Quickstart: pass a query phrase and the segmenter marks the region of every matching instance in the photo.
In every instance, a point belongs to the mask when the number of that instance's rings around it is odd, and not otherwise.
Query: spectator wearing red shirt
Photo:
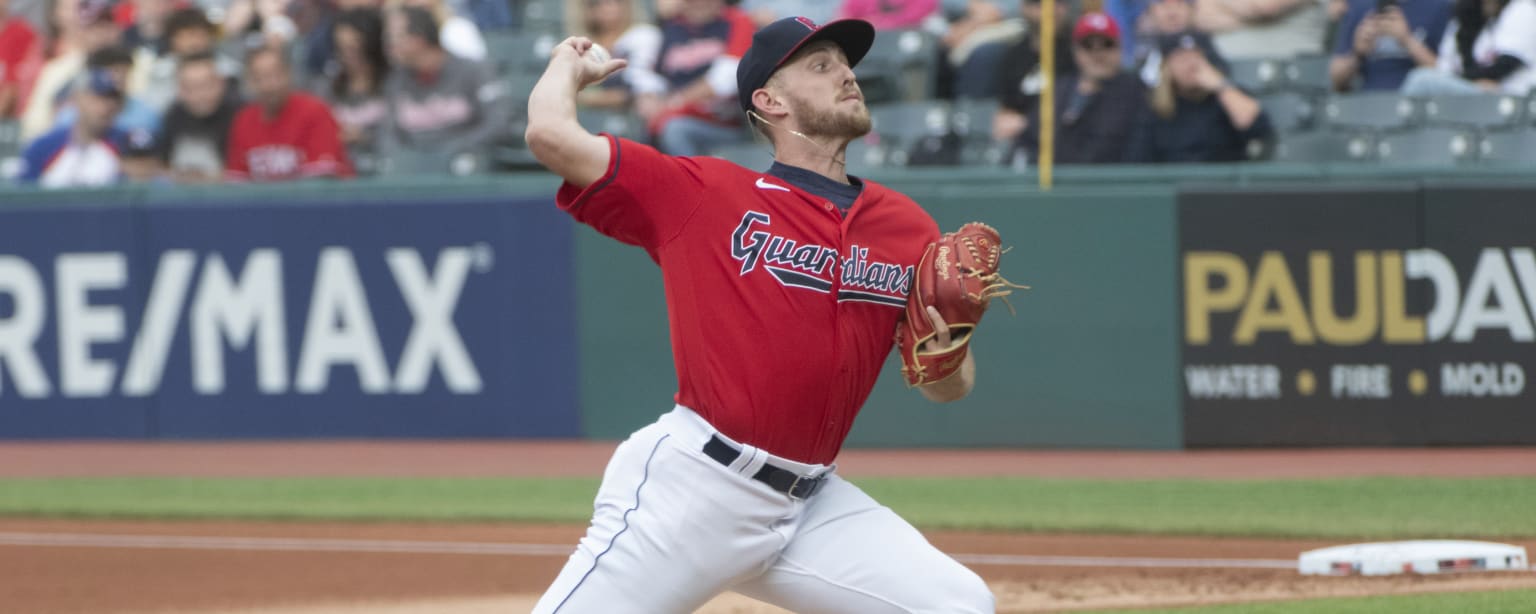
[[[23,17],[9,14],[9,0],[0,0],[0,117],[12,117],[18,114],[20,94],[26,87],[29,73],[35,73],[35,66],[29,66],[37,61],[38,36]]]
[[[255,99],[238,113],[231,128],[226,159],[226,179],[238,181],[276,181],[323,177],[351,178],[354,173],[341,142],[339,125],[323,101],[311,95],[294,91],[290,65],[281,49],[265,47],[251,53],[246,60],[247,77]]]

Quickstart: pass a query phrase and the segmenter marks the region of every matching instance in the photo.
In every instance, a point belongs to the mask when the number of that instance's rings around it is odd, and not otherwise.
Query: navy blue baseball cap
[[[99,96],[121,99],[125,96],[117,81],[110,72],[104,69],[92,69],[78,76],[77,86]]]
[[[806,17],[789,17],[773,22],[756,32],[751,46],[741,59],[737,67],[738,96],[744,112],[754,109],[751,100],[753,92],[763,87],[774,73],[796,52],[809,43],[826,39],[841,47],[851,66],[855,66],[867,54],[875,39],[875,29],[869,22],[857,19],[838,20],[819,25]]]

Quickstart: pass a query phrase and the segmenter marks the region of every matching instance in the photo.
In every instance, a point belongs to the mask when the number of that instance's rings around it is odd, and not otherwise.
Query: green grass
[[[1495,614],[1528,614],[1536,608],[1536,590],[1501,591],[1320,599],[1282,602],[1272,602],[1150,610],[1106,610],[1095,614],[1315,614],[1437,614],[1460,613]]]
[[[154,478],[85,478],[0,480],[0,515],[40,517],[81,517],[336,520],[520,521],[585,522],[590,516],[598,479],[405,478],[338,478],[228,479]]]
[[[922,528],[987,530],[1379,539],[1423,537],[1519,538],[1536,536],[1536,478],[1437,479],[1433,478],[1383,478],[1261,481],[1129,480],[1052,480],[1023,478],[925,479],[856,479],[868,493]],[[597,482],[591,479],[464,478],[460,479],[367,478],[228,479],[153,478],[0,479],[0,516],[183,518],[587,522]]]

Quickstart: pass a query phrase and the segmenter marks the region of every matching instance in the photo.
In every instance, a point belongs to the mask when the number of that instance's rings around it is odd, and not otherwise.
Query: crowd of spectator
[[[481,152],[509,128],[508,91],[492,73],[486,41],[476,23],[459,10],[504,28],[510,24],[511,5],[490,11],[496,3],[467,0],[49,0],[40,3],[42,22],[10,8],[15,0],[0,0],[0,120],[14,122],[23,146],[17,180],[46,187],[94,186],[123,181],[154,183],[204,183],[350,177],[379,170],[377,161],[387,156],[402,170],[446,171],[454,154]]]
[[[1398,91],[1412,96],[1487,92],[1524,95],[1536,85],[1536,0],[1061,0],[1053,24],[1043,24],[1041,0],[565,0],[561,33],[588,36],[630,62],[627,71],[578,95],[581,106],[633,114],[653,143],[668,153],[698,156],[751,137],[735,104],[735,66],[757,27],[796,15],[820,22],[847,17],[869,20],[881,31],[917,30],[935,41],[933,93],[943,98],[996,100],[998,108],[989,134],[1015,163],[1029,164],[1039,157],[1042,32],[1055,29],[1055,159],[1061,163],[1234,161],[1245,159],[1246,144],[1274,132],[1262,104],[1229,79],[1231,63],[1259,58],[1332,54],[1328,73],[1334,91]],[[123,180],[156,183],[201,183],[357,176],[391,170],[446,172],[454,156],[481,153],[514,137],[513,112],[527,91],[512,91],[497,70],[516,58],[494,57],[484,32],[516,27],[524,0],[0,0],[0,121],[15,122],[24,146],[19,180],[44,186],[100,185]]]

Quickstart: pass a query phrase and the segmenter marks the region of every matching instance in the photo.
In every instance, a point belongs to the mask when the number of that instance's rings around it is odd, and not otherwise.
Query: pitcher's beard
[[[797,119],[804,133],[813,137],[825,137],[855,139],[868,134],[871,129],[871,120],[866,107],[860,107],[859,111],[846,111],[839,109],[828,111],[820,111],[812,108],[807,102],[792,97],[788,102],[792,112]]]

